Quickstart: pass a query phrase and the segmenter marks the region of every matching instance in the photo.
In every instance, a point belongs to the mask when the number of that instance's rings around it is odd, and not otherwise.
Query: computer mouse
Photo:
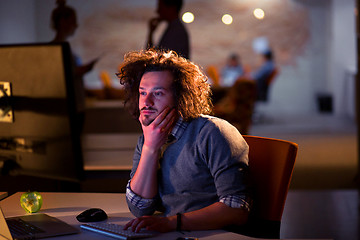
[[[76,217],[79,222],[95,222],[102,221],[108,218],[108,217],[104,210],[103,210],[99,208],[91,208],[82,212]]]

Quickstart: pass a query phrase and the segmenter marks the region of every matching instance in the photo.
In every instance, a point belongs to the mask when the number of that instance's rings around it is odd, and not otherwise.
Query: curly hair
[[[155,49],[149,49],[147,50],[135,51],[127,53],[124,58],[124,62],[120,65],[119,70],[116,74],[119,79],[121,84],[125,86],[125,105],[128,109],[134,118],[138,118],[140,114],[139,107],[139,87],[141,79],[144,73],[154,71],[171,71],[173,78],[172,89],[178,113],[185,121],[199,117],[202,114],[208,114],[212,113],[212,105],[210,96],[211,94],[210,85],[207,80],[206,76],[198,66],[192,62],[178,55],[173,51],[167,51]]]

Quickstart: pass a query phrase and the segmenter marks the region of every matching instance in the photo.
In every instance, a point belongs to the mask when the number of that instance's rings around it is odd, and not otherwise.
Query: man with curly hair
[[[140,121],[143,132],[138,141],[133,158],[133,166],[126,191],[126,195],[129,208],[136,217],[124,226],[137,232],[142,228],[163,232],[178,230],[199,230],[218,229],[228,226],[237,226],[246,223],[251,205],[248,182],[248,146],[237,129],[224,120],[209,116],[212,110],[212,106],[210,98],[210,87],[206,77],[198,66],[173,52],[150,49],[146,51],[131,52],[125,55],[125,59],[117,75],[124,86],[127,94],[126,104],[132,115]],[[155,211],[162,211],[162,215],[153,215]]]

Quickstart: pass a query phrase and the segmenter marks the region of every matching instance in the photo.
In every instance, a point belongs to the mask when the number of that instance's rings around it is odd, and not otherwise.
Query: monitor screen
[[[12,45],[0,45],[0,162],[1,174],[34,176],[68,181],[78,181],[81,177],[83,168],[80,135],[76,125],[76,106],[75,102],[71,50],[67,43],[59,44],[34,44]]]

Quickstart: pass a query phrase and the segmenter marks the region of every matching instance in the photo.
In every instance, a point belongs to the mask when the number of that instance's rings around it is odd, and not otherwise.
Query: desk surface
[[[79,228],[81,232],[80,234],[58,237],[55,239],[62,239],[66,240],[75,239],[87,239],[85,240],[99,239],[99,234],[80,229],[80,227],[80,223],[76,220],[75,216],[86,209],[96,207],[102,208],[107,213],[109,217],[107,221],[120,224],[124,224],[133,218],[127,207],[125,198],[125,194],[103,193],[41,193],[43,197],[43,205],[40,212],[56,217],[78,228]],[[215,230],[213,231],[195,231],[183,234],[176,232],[166,233],[150,239],[175,239],[179,237],[191,236],[206,240],[226,239],[229,240],[249,240],[256,239],[220,230]],[[22,193],[16,193],[0,202],[2,208],[6,217],[21,215],[25,215],[25,211],[20,207],[19,200]],[[101,239],[113,239],[105,236],[101,236]]]
[[[0,192],[0,200],[7,197],[8,195],[8,193],[6,192]]]

